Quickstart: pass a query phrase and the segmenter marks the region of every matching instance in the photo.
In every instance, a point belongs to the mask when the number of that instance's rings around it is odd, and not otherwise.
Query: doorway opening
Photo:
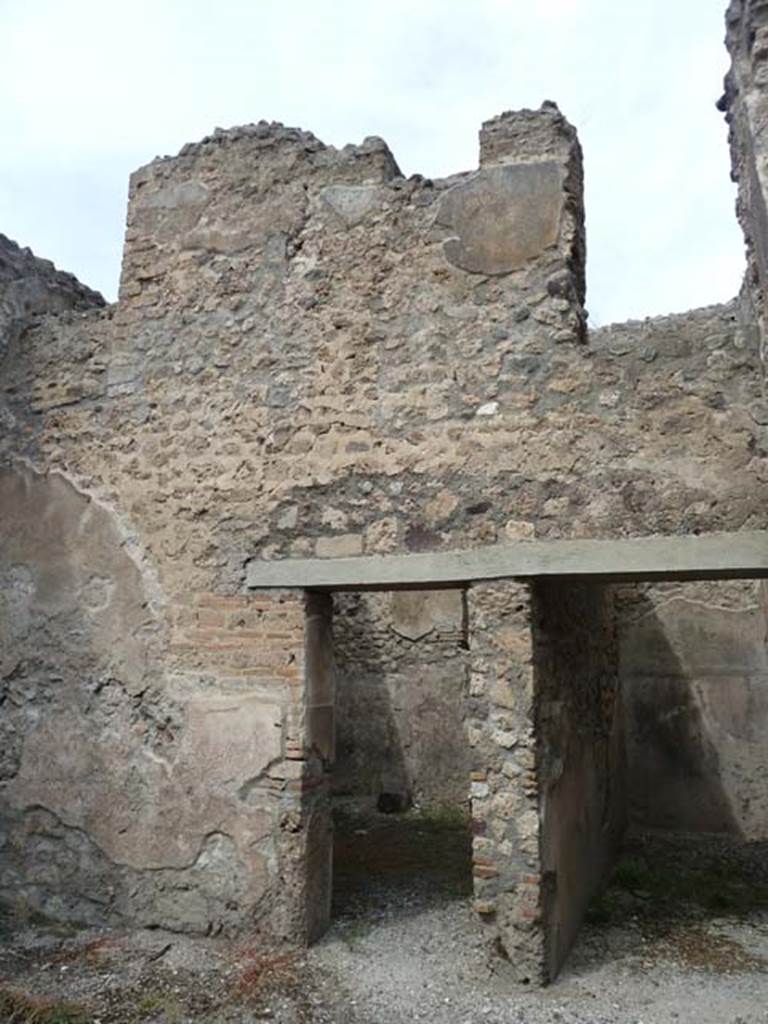
[[[587,914],[587,930],[574,952],[575,969],[592,942],[612,933],[610,956],[630,955],[640,947],[646,960],[672,960],[691,968],[724,974],[768,964],[768,943],[764,940],[768,914],[768,705],[768,609],[765,582],[728,580],[624,586],[617,591],[619,670],[625,721],[627,827],[612,874]]]
[[[469,697],[465,594],[461,589],[338,594],[334,596],[335,710],[335,756],[330,778],[334,838],[332,918],[342,930],[357,932],[381,921],[460,901],[468,905],[472,891],[472,844],[469,801],[470,755],[466,726]]]
[[[556,977],[597,894],[599,916],[615,882],[634,878],[632,897],[662,906],[670,899],[652,878],[664,846],[644,839],[642,848],[629,846],[640,831],[665,839],[671,863],[684,835],[716,836],[712,850],[734,864],[742,854],[731,847],[766,841],[765,773],[768,670],[765,586],[750,579],[764,571],[718,543],[674,545],[672,567],[658,568],[669,547],[627,542],[623,563],[620,543],[574,542],[569,575],[471,581],[443,591],[416,591],[407,578],[394,585],[389,564],[373,582],[355,569],[358,592],[336,598],[335,643],[336,668],[307,660],[307,733],[311,748],[327,762],[322,788],[303,787],[323,795],[318,831],[318,877],[327,880],[324,923],[330,918],[332,888],[336,920],[360,910],[369,922],[388,916],[387,879],[377,894],[374,875],[395,875],[398,862],[405,867],[403,906],[416,909],[435,897],[418,892],[437,862],[434,853],[453,845],[427,834],[425,810],[444,825],[468,820],[464,780],[469,776],[473,856],[470,877],[469,828],[464,829],[466,890],[473,879],[471,905],[521,981],[548,983]],[[422,766],[414,756],[413,707],[403,696],[425,683],[420,709],[443,710],[452,702],[441,692],[441,676],[462,681],[452,725],[438,717],[426,735],[438,741]],[[754,873],[742,873],[753,906],[762,899],[763,856]],[[703,876],[726,902],[738,870],[716,884],[708,867]],[[336,818],[336,878],[330,884],[331,804]],[[308,608],[321,603],[330,622],[331,593],[308,592]],[[444,798],[452,778],[438,769],[444,763],[455,770],[456,802]],[[323,569],[331,592],[349,594],[350,579],[334,587],[332,570]],[[572,563],[590,543],[588,570],[577,574]],[[406,857],[409,831],[394,826],[413,823],[414,847]],[[308,627],[308,651],[314,650],[314,627]],[[308,874],[310,898],[320,890]],[[442,581],[453,569],[437,564]],[[365,587],[395,586],[392,594]],[[600,569],[602,548],[611,571]],[[335,676],[338,695],[325,681]]]

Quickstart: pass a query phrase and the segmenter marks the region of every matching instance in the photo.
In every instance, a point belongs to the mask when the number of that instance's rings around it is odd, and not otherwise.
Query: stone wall
[[[17,339],[34,318],[47,314],[88,309],[105,305],[103,297],[80,283],[74,276],[57,270],[50,261],[37,258],[29,249],[23,249],[0,233],[0,360],[9,345]]]
[[[623,594],[620,636],[622,686],[627,714],[627,744],[630,820],[638,826],[693,831],[728,831],[756,841],[768,837],[768,794],[764,783],[768,775],[768,606],[764,584],[718,582],[631,588]]]
[[[586,908],[610,865],[624,826],[625,792],[623,718],[619,685],[615,611],[612,588],[554,581],[529,587],[515,582],[475,584],[468,590],[470,683],[467,727],[472,759],[471,792],[476,909],[499,937],[518,979],[544,984],[556,976],[581,924]]]
[[[594,385],[606,419],[617,431],[611,441],[627,440],[627,463],[639,472],[623,494],[623,503],[647,514],[648,532],[658,528],[658,481],[644,473],[673,466],[677,479],[666,491],[677,526],[688,532],[700,531],[723,515],[733,523],[741,507],[744,525],[762,526],[761,513],[752,503],[751,491],[757,481],[745,475],[743,485],[732,490],[733,470],[744,458],[762,474],[768,434],[763,423],[758,354],[758,331],[740,303],[604,327],[589,334],[590,357],[596,376]],[[424,666],[431,665],[429,688],[445,687],[459,677],[451,662],[443,673],[438,667],[449,653],[441,642],[436,657],[431,642],[440,640],[437,632],[416,643],[397,639],[387,599],[357,594],[349,607],[355,614],[347,621],[347,603],[337,601],[336,631],[341,694],[349,694],[349,701],[342,700],[340,734],[359,756],[342,754],[347,791],[374,792],[387,756],[392,784],[408,790],[409,780],[430,776],[438,762],[429,746],[432,722],[422,725],[413,705],[423,697],[419,682]],[[688,792],[679,769],[671,767],[664,820],[669,827],[704,827],[704,820],[693,815],[695,781]],[[657,704],[656,724],[645,701],[644,743],[665,744],[667,702],[676,700],[671,688]],[[636,667],[626,658],[626,643],[634,628],[629,620],[621,631],[624,643],[624,686],[640,700],[634,681],[645,673],[642,649],[635,643]],[[646,435],[643,456],[626,425],[633,404],[648,408],[650,418],[637,432]],[[690,623],[683,605],[666,607],[664,628],[679,638]],[[463,750],[462,733],[455,729],[461,707],[452,704],[441,725],[451,724],[448,746],[455,758]],[[635,824],[657,826],[662,819],[639,796],[635,785],[633,803]],[[649,766],[638,756],[637,723],[628,731],[633,750],[631,778],[640,786]],[[746,449],[726,448],[718,434],[722,423],[739,424]],[[541,536],[553,533],[550,515],[558,506],[553,502],[540,509],[535,531]],[[493,532],[494,537],[534,534],[534,523],[512,522],[507,529]],[[761,700],[749,699],[758,734],[768,724]],[[759,802],[754,802],[751,831],[768,829],[768,818]],[[745,607],[755,603],[751,584],[730,584],[730,593],[742,592]],[[714,731],[725,736],[727,712],[721,702],[714,702],[709,713],[724,720]],[[718,628],[730,633],[734,652],[739,650],[739,639],[723,611]],[[753,744],[744,764],[761,764],[765,758],[761,746]],[[748,691],[737,692],[739,679],[730,679],[731,696],[743,703]],[[457,770],[451,789],[461,801],[462,781]],[[663,601],[664,590],[644,589],[650,600]],[[363,632],[371,637],[369,654],[364,656]],[[366,761],[373,750],[382,755],[381,760]],[[628,709],[631,719],[635,713],[634,695]],[[607,389],[609,371],[616,389]],[[687,685],[684,671],[676,687]],[[759,676],[751,676],[751,686],[759,685]],[[655,436],[651,442],[647,435],[651,424]],[[610,492],[598,497],[610,504]],[[710,613],[718,617],[716,599]],[[365,700],[376,693],[373,705]],[[371,706],[379,709],[372,719]]]
[[[247,920],[256,931],[272,937],[311,931],[294,837],[315,812],[311,781],[320,775],[309,754],[303,706],[306,678],[304,654],[305,616],[300,595],[234,596],[193,594],[173,635],[169,636],[157,582],[119,530],[111,513],[58,475],[19,470],[0,474],[2,580],[0,621],[2,661],[0,760],[0,898],[18,912],[37,911],[55,918],[93,923],[130,923],[206,933],[229,930]]]
[[[470,694],[466,730],[471,753],[471,805],[473,840],[474,907],[493,934],[498,937],[520,982],[543,983],[547,978],[542,909],[542,888],[539,802],[540,794],[535,730],[535,690],[530,590],[526,585],[512,582],[474,584],[467,593],[470,664]]]
[[[337,674],[336,728],[337,742],[333,779],[336,796],[353,799],[361,811],[375,807],[384,793],[395,799],[388,804],[433,813],[467,813],[469,796],[469,757],[465,727],[468,671],[464,600],[461,590],[405,591],[379,595],[338,595],[335,599],[334,645]]]
[[[627,716],[628,773],[631,821],[641,827],[701,830],[730,830],[758,839],[768,835],[768,808],[758,792],[768,759],[768,748],[761,738],[768,733],[768,690],[764,671],[768,650],[758,585],[736,581],[728,583],[626,588],[619,609],[622,684]],[[758,352],[760,333],[746,291],[739,302],[680,315],[607,326],[589,335],[594,351],[631,353],[667,368],[671,385],[688,375],[698,361],[702,376],[731,363],[735,380],[742,372],[749,389],[740,393],[728,384],[708,396],[708,403],[741,417],[748,436],[747,446],[758,456],[756,486],[768,445],[768,433],[759,364],[746,354]],[[701,476],[701,500],[681,512],[681,522],[696,533],[722,500],[713,477]],[[695,416],[669,417],[659,409],[658,429],[677,439],[682,460],[697,447]],[[707,442],[715,459],[726,455],[714,429]],[[732,343],[727,355],[719,340],[724,329],[732,331]],[[740,503],[747,494],[730,493],[726,503]],[[756,516],[747,520],[761,526]]]
[[[554,581],[536,584],[533,591],[533,644],[542,891],[541,902],[545,978],[555,978],[577,934],[588,906],[612,864],[626,822],[626,784],[623,707],[619,676],[614,592],[610,587]]]
[[[737,214],[745,237],[748,265],[745,286],[761,329],[762,338],[766,338],[768,303],[768,145],[765,140],[765,131],[768,121],[768,6],[764,0],[731,0],[726,16],[726,42],[731,58],[731,67],[725,81],[725,91],[717,106],[725,112],[728,124],[733,179],[738,183]],[[763,344],[764,371],[768,363],[768,350]]]
[[[657,322],[656,344],[637,344],[645,326],[626,337],[618,327],[593,333],[589,347],[564,338],[561,321],[578,320],[577,275],[567,276],[574,249],[567,221],[561,228],[561,242],[521,269],[493,275],[456,268],[442,245],[455,236],[435,222],[443,199],[468,181],[467,175],[439,183],[397,178],[379,143],[338,153],[299,133],[265,127],[213,140],[174,160],[159,161],[134,176],[122,299],[114,310],[71,323],[59,318],[30,331],[7,365],[12,394],[5,402],[19,429],[3,440],[5,453],[26,446],[41,467],[58,466],[120,508],[141,533],[172,603],[192,583],[238,590],[248,558],[471,546],[510,536],[602,536],[759,527],[765,523],[765,429],[748,412],[759,396],[757,337],[741,326],[736,304]],[[373,204],[355,224],[341,218],[331,203],[341,187]],[[570,161],[574,142],[555,113],[539,115]],[[226,246],[210,225],[240,233]],[[300,218],[298,234],[277,216]]]
[[[313,832],[330,830],[321,770],[322,722],[316,722],[317,709],[328,703],[321,660],[313,653],[317,599],[312,598],[306,617],[301,595],[226,596],[210,593],[190,594],[170,633],[163,594],[150,566],[110,510],[61,476],[18,467],[0,472],[2,570],[0,574],[0,899],[18,913],[37,911],[57,919],[96,923],[130,923],[211,934],[248,924],[256,933],[270,938],[316,934],[329,904],[328,863],[307,877],[303,856],[317,846]]]
[[[300,938],[321,927],[276,892],[300,891],[308,851],[319,890],[327,891],[325,779],[318,766],[333,746],[331,697],[313,698],[301,669],[302,632],[291,608],[273,624],[265,609],[240,596],[247,559],[313,551],[326,554],[443,544],[434,527],[450,518],[459,501],[444,485],[468,418],[483,435],[496,412],[495,385],[485,371],[471,381],[464,370],[466,348],[498,342],[510,307],[530,342],[542,347],[552,333],[579,345],[583,333],[579,151],[573,131],[554,109],[502,117],[484,130],[485,168],[438,183],[400,177],[389,151],[378,139],[337,152],[298,130],[264,125],[223,133],[137,172],[132,181],[120,302],[113,308],[51,317],[9,337],[3,368],[2,412],[9,429],[0,437],[11,522],[43,538],[55,508],[62,555],[10,538],[3,544],[2,571],[19,584],[12,614],[5,687],[12,683],[12,750],[2,787],[4,891],[59,916],[90,920],[119,918],[201,932],[240,925]],[[455,530],[469,544],[482,537],[485,505],[460,472],[457,493],[470,495],[469,530]],[[51,814],[65,836],[78,836],[77,852],[26,824]],[[108,895],[88,904],[84,884],[97,863]],[[67,596],[65,613],[37,603],[50,585]],[[90,547],[88,523],[96,508],[104,541]],[[58,722],[66,721],[66,744],[57,744]],[[428,522],[412,510],[431,501]]]
[[[504,114],[482,127],[479,170],[436,181],[403,177],[381,139],[335,150],[305,132],[264,123],[220,132],[132,175],[120,299],[113,308],[65,311],[8,331],[2,365],[0,463],[15,537],[3,536],[0,570],[9,581],[2,704],[14,709],[0,794],[7,888],[64,917],[158,921],[189,930],[254,926],[295,938],[320,927],[280,892],[303,892],[305,854],[313,850],[313,884],[325,893],[326,778],[320,766],[334,748],[328,666],[310,658],[324,680],[314,691],[303,649],[328,617],[314,610],[305,624],[297,596],[243,598],[248,560],[473,547],[515,537],[602,537],[765,528],[768,515],[768,469],[758,335],[735,304],[585,335],[581,154],[574,130],[549,103],[540,110]],[[468,716],[490,745],[472,770],[496,773],[480,800],[500,801],[498,832],[477,837],[505,849],[518,826],[528,842],[536,794],[519,804],[502,791],[503,761],[529,771],[529,737],[506,759],[501,718],[472,705],[472,679]],[[368,597],[358,605],[375,625],[367,654],[357,652],[351,606],[336,628],[348,658],[340,692],[382,652],[395,701],[410,690],[417,659]],[[502,927],[539,912],[538,874],[527,845],[507,869],[477,861],[480,907],[492,904]],[[463,657],[455,631],[435,629],[423,646],[444,656],[452,679],[460,676]],[[189,751],[201,743],[218,766],[232,715],[232,771],[202,773]],[[107,891],[137,895],[83,903],[82,880],[98,862]],[[424,771],[412,761],[408,783],[418,795]],[[162,815],[169,805],[179,817],[172,841]],[[46,830],[53,820],[67,841],[53,842]],[[503,595],[494,614],[517,616]],[[151,861],[133,860],[131,851],[151,850]]]

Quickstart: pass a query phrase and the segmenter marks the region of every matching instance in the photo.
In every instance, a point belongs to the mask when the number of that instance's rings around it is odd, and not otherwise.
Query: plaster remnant
[[[346,185],[331,185],[322,192],[322,198],[348,227],[352,227],[362,222],[371,213],[382,206],[379,186],[369,185],[350,186]]]
[[[443,247],[447,259],[457,267],[477,274],[500,275],[519,269],[557,242],[563,199],[561,170],[555,162],[545,161],[535,163],[499,165],[481,170],[464,183],[453,186],[441,199],[436,223],[455,231],[455,235],[445,240]]]

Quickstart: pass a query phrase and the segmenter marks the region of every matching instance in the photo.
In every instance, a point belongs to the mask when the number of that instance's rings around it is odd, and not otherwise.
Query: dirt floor
[[[384,816],[359,827],[349,822],[337,835],[334,922],[327,936],[308,952],[264,953],[242,941],[192,939],[157,932],[73,931],[34,921],[0,920],[0,1021],[29,1024],[233,1024],[270,1020],[283,1024],[398,1024],[413,1021],[444,1024],[597,1024],[604,1021],[631,1024],[768,1024],[768,844],[740,845],[719,837],[641,835],[628,840],[609,887],[595,903],[565,971],[554,985],[541,992],[516,985],[469,905],[469,846],[466,831],[450,821],[430,822]]]

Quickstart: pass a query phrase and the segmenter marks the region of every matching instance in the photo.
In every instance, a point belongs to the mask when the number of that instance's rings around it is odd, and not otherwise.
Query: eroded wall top
[[[58,271],[50,261],[37,258],[29,249],[23,249],[0,233],[0,358],[4,353],[7,347],[21,332],[32,317],[50,313],[58,313],[71,309],[85,309],[104,305],[104,297],[80,283],[73,275]]]
[[[768,144],[765,137],[768,126],[768,3],[764,0],[732,0],[726,15],[726,42],[731,58],[731,68],[725,79],[725,91],[717,106],[725,112],[728,124],[733,179],[738,183],[737,213],[745,238],[748,262],[746,282],[763,335],[763,362],[765,368],[766,356],[765,342],[768,295]]]
[[[584,345],[582,157],[574,130],[551,104],[539,110],[504,114],[482,126],[480,169],[439,181],[403,177],[381,139],[335,151],[304,131],[265,124],[221,132],[133,175],[120,302],[109,314],[40,324],[16,344],[4,406],[16,429],[0,440],[0,454],[22,451],[37,468],[57,467],[118,510],[157,568],[172,606],[198,591],[241,588],[249,559],[456,549],[524,536],[603,537],[765,527],[766,425],[761,399],[757,337],[737,304],[598,332]]]

